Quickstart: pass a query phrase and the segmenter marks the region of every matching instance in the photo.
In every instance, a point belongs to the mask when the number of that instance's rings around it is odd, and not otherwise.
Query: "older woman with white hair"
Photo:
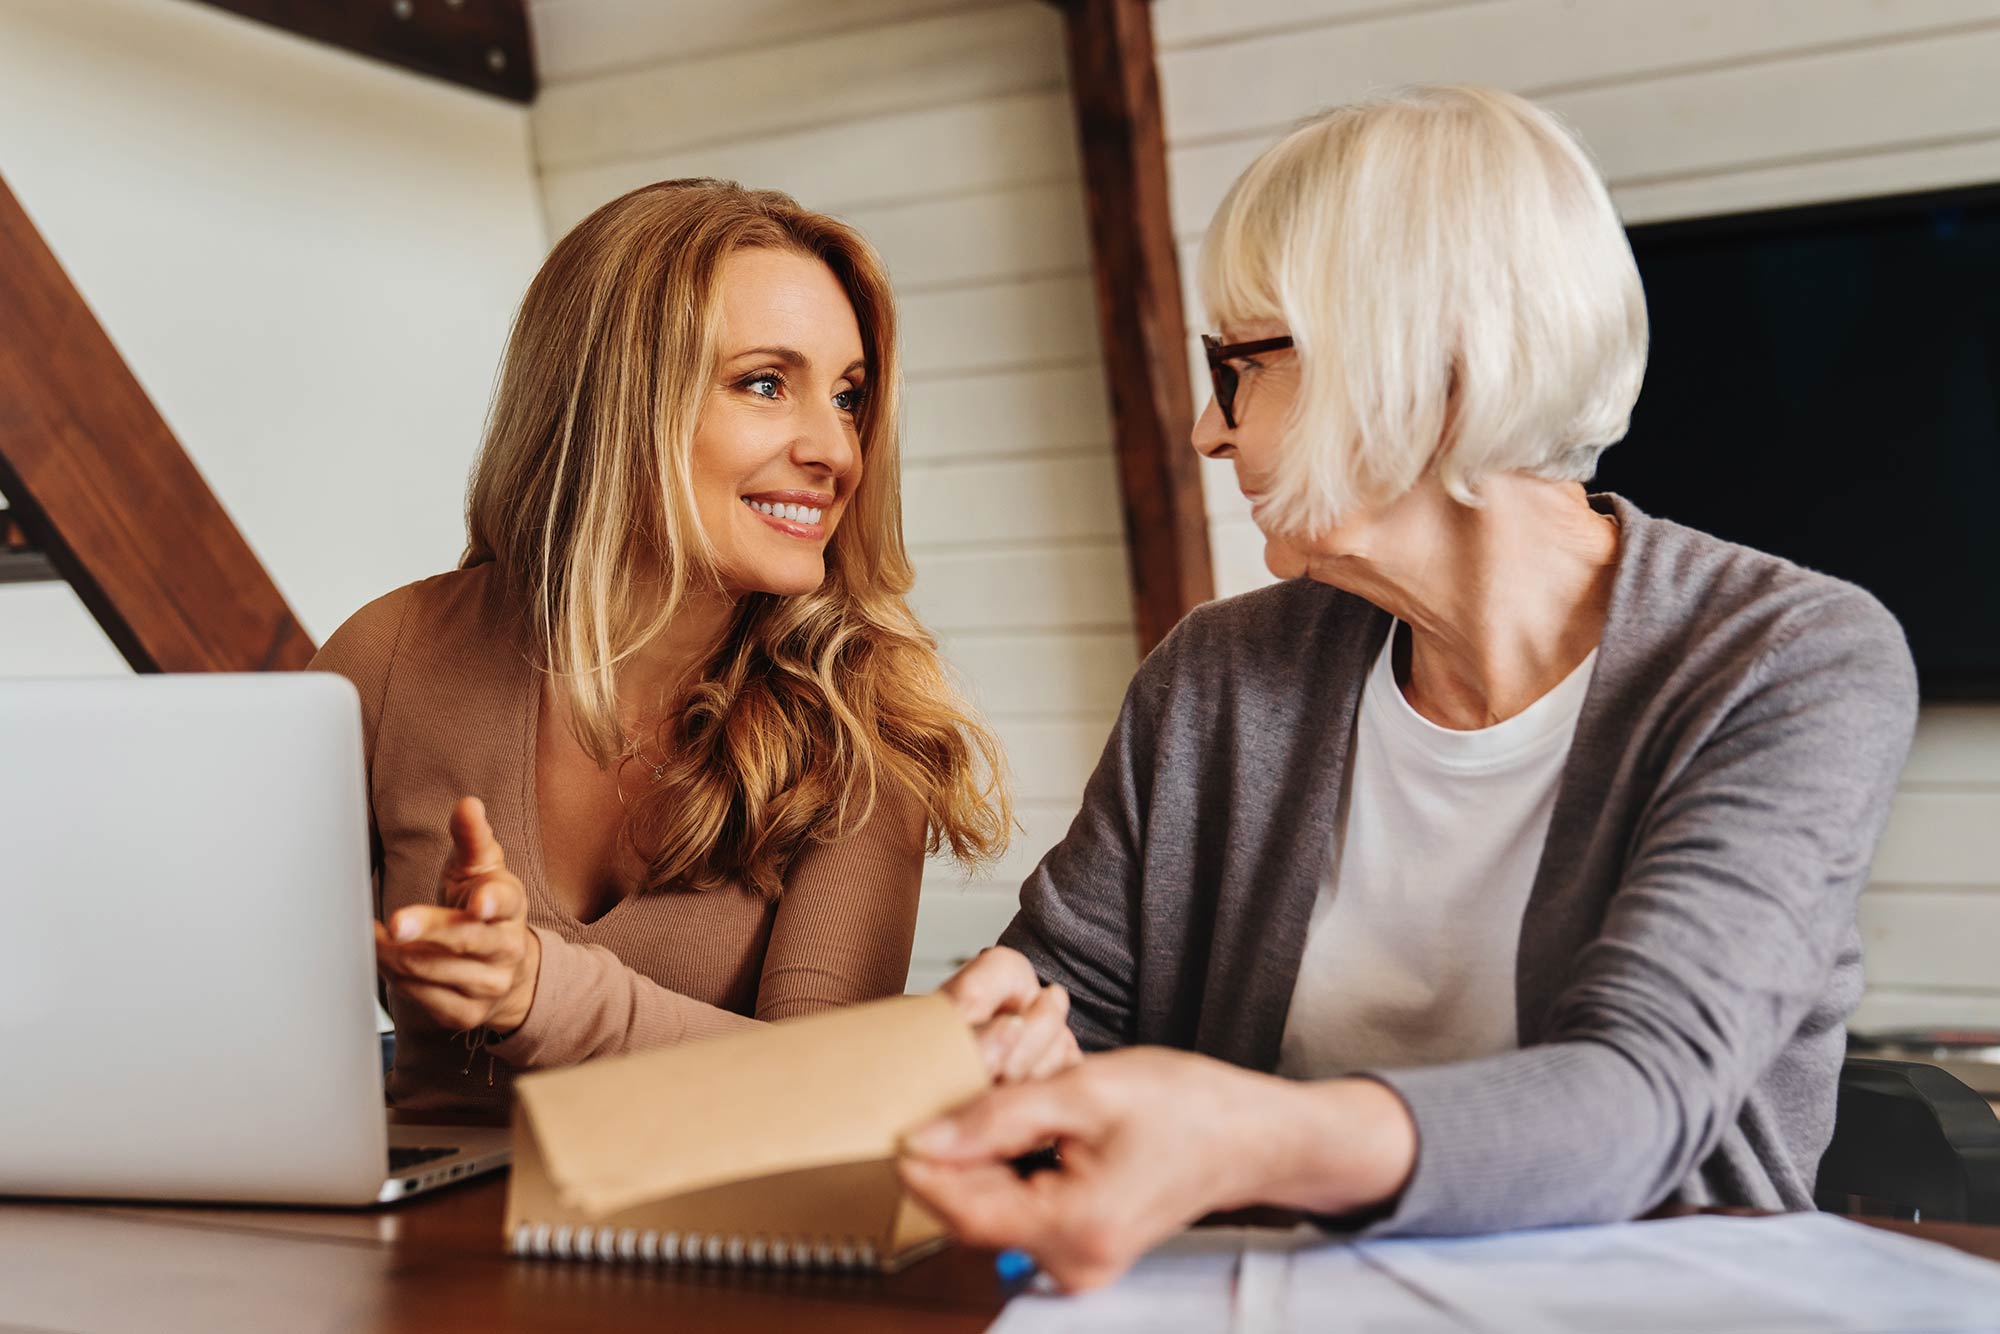
[[[1032,874],[1006,936],[948,984],[1003,1077],[1023,1078],[911,1136],[904,1166],[911,1187],[973,1240],[1028,1247],[1068,1287],[1099,1284],[1168,1232],[1213,1209],[1269,1202],[1386,1233],[1460,1233],[1631,1218],[1670,1202],[1808,1209],[1861,973],[1855,906],[1915,724],[1915,674],[1898,623],[1861,589],[1585,492],[1599,452],[1624,434],[1647,354],[1644,294],[1612,203],[1582,148],[1547,112],[1496,90],[1433,87],[1332,111],[1298,128],[1250,166],[1213,220],[1201,265],[1215,393],[1194,430],[1197,450],[1232,465],[1282,583],[1195,610],[1142,665],[1071,830]],[[1007,1160],[1053,1140],[1062,1165],[1024,1178]]]

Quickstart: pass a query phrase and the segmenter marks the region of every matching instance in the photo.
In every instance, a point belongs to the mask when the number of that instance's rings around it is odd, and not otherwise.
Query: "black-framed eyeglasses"
[[[1284,336],[1224,345],[1217,336],[1204,334],[1202,340],[1211,374],[1216,401],[1227,426],[1233,430],[1238,426],[1234,413],[1234,399],[1239,383],[1239,374],[1231,360],[1294,347],[1294,338]]]

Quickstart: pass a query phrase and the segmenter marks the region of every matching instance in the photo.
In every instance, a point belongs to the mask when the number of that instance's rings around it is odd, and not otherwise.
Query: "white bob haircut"
[[[1203,297],[1212,318],[1228,328],[1276,321],[1295,338],[1301,384],[1265,496],[1276,529],[1309,535],[1404,495],[1432,466],[1453,498],[1475,506],[1482,478],[1507,471],[1584,482],[1602,450],[1624,436],[1644,373],[1648,331],[1643,292],[1628,243],[1606,189],[1581,144],[1552,114],[1508,93],[1478,86],[1416,87],[1328,111],[1301,125],[1262,154],[1233,185],[1207,233],[1199,266]]]

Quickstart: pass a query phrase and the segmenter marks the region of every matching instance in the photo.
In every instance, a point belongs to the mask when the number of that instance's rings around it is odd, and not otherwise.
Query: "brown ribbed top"
[[[343,674],[357,686],[362,700],[378,917],[415,903],[435,903],[449,846],[447,814],[465,794],[483,799],[494,833],[528,893],[528,923],[541,939],[541,972],[525,1025],[469,1062],[464,1040],[391,992],[398,1041],[388,1096],[397,1109],[465,1120],[505,1117],[512,1072],[718,1035],[750,1025],[901,992],[907,979],[923,860],[923,814],[914,797],[884,791],[868,824],[844,842],[810,847],[794,861],[783,895],[773,902],[742,888],[634,893],[596,921],[579,922],[551,896],[544,870],[535,773],[540,676],[527,658],[517,616],[499,604],[489,565],[440,575],[397,590],[360,609],[322,648],[310,667]]]

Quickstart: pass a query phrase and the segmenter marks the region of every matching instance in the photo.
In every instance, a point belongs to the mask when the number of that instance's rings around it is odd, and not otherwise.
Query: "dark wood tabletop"
[[[499,1249],[505,1178],[495,1176],[368,1212],[0,1201],[0,1330],[65,1331],[321,1331],[360,1334],[389,1331],[703,1330],[732,1334],[773,1331],[973,1332],[995,1320],[1008,1294],[987,1252],[954,1248],[896,1275],[845,1277],[724,1272],[512,1259]],[[2000,1228],[1926,1223],[1884,1225],[2000,1261]]]
[[[513,1259],[501,1251],[504,1174],[364,1211],[0,1201],[0,1330],[299,1331],[521,1331],[624,1330],[781,1331],[980,1331],[994,1321],[1007,1296],[990,1253],[955,1248],[892,1276],[774,1275]]]

